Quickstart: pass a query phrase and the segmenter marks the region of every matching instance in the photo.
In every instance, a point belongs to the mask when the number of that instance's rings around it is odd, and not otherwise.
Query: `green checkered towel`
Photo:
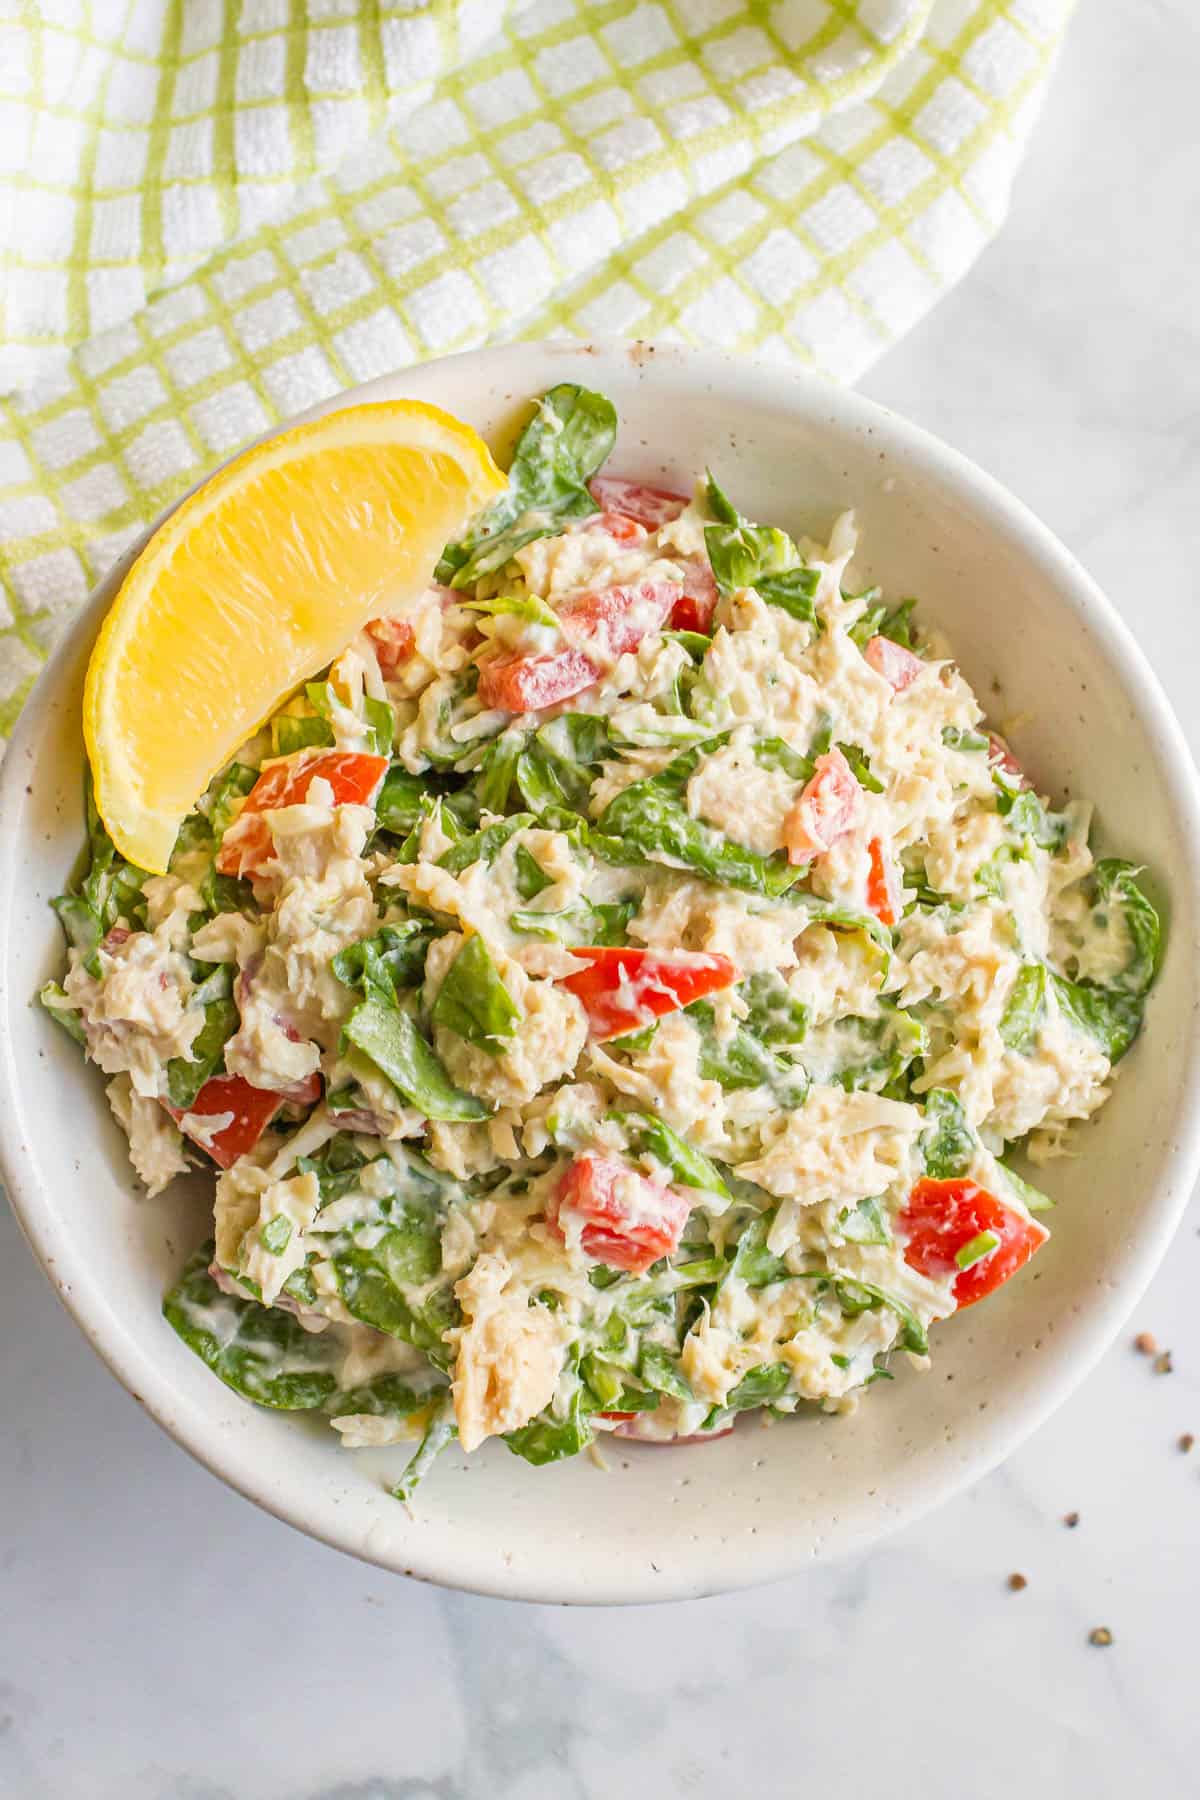
[[[959,278],[997,228],[1072,0],[309,0],[17,0],[17,19],[0,24],[0,394],[0,590],[0,745],[45,654],[100,574],[163,504],[250,436],[324,396],[399,366],[499,338],[609,334],[685,338],[807,364],[851,381]]]

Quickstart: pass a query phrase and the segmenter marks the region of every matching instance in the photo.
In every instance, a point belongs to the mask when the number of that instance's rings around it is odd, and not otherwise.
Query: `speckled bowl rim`
[[[779,407],[784,396],[794,396],[797,413],[810,425],[818,411],[835,427],[873,435],[905,458],[905,471],[955,487],[973,512],[986,515],[995,536],[1017,542],[1082,615],[1122,673],[1127,697],[1145,730],[1158,778],[1180,822],[1183,866],[1172,870],[1172,886],[1200,895],[1200,785],[1186,740],[1162,689],[1132,633],[1076,559],[1027,507],[960,453],[892,411],[816,376],[718,352],[678,346],[599,341],[592,343],[517,344],[467,353],[386,376],[332,397],[276,429],[352,404],[396,396],[414,386],[429,399],[432,373],[449,366],[521,389],[519,370],[523,357],[561,360],[561,378],[588,379],[588,362],[625,357],[649,373],[667,371],[700,387],[735,388],[748,400]],[[21,1074],[8,1033],[0,1029],[0,1173],[21,1228],[51,1284],[99,1357],[163,1429],[207,1469],[273,1515],[331,1546],[387,1569],[472,1592],[544,1602],[605,1604],[650,1602],[726,1591],[796,1574],[812,1558],[809,1550],[765,1539],[732,1577],[705,1581],[687,1563],[666,1581],[585,1564],[575,1575],[506,1577],[476,1546],[456,1544],[453,1556],[407,1552],[401,1561],[347,1528],[336,1504],[300,1494],[282,1499],[261,1468],[202,1420],[181,1416],[175,1392],[150,1347],[125,1338],[87,1268],[47,1210],[33,1159],[24,1145]],[[1180,1129],[1153,1196],[1143,1203],[1139,1236],[1118,1281],[1095,1299],[1069,1359],[1049,1368],[1020,1412],[998,1410],[989,1426],[976,1430],[969,1453],[943,1457],[940,1468],[891,1510],[839,1535],[835,1554],[859,1550],[931,1510],[999,1464],[1071,1394],[1108,1347],[1144,1291],[1171,1241],[1200,1169],[1200,1019],[1194,1015],[1180,1086]],[[167,508],[96,588],[81,614],[52,654],[22,713],[0,773],[0,842],[12,836],[26,777],[22,745],[33,738],[58,674],[97,621],[127,567],[178,502]],[[20,875],[11,856],[0,867],[0,930],[7,936]]]

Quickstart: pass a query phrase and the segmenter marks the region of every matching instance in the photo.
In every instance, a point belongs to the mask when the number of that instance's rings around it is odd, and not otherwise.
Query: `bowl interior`
[[[171,1334],[159,1315],[161,1292],[206,1229],[206,1179],[152,1202],[138,1197],[99,1079],[31,1000],[62,958],[58,929],[46,901],[62,888],[81,844],[79,700],[87,652],[114,585],[105,583],[26,710],[0,780],[0,1021],[0,1140],[5,1176],[23,1226],[61,1296],[113,1370],[187,1448],[261,1505],[338,1546],[398,1570],[488,1592],[566,1601],[646,1600],[718,1591],[799,1569],[808,1559],[860,1545],[945,1496],[1004,1455],[1069,1389],[1118,1329],[1163,1251],[1191,1185],[1196,1159],[1196,809],[1188,753],[1138,650],[1070,558],[1030,516],[958,457],[876,407],[815,381],[682,350],[523,345],[446,361],[375,384],[355,399],[411,394],[447,405],[502,444],[527,397],[564,378],[604,388],[621,412],[617,469],[686,486],[709,461],[746,514],[823,536],[836,513],[853,504],[863,533],[858,569],[894,598],[918,593],[926,617],[943,627],[993,720],[1009,719],[1019,757],[1056,798],[1085,793],[1097,803],[1100,840],[1149,867],[1170,906],[1168,952],[1142,1041],[1123,1067],[1112,1101],[1045,1181],[1058,1202],[1052,1241],[1028,1273],[991,1302],[938,1329],[930,1371],[904,1370],[849,1418],[808,1417],[762,1429],[752,1421],[709,1447],[605,1447],[606,1474],[585,1458],[536,1472],[495,1444],[471,1459],[447,1453],[410,1514],[385,1492],[407,1452],[342,1452],[328,1428],[259,1411],[227,1392]]]

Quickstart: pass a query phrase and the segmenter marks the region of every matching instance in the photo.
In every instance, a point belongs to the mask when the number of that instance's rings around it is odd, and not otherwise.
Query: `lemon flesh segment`
[[[126,578],[103,625],[88,666],[84,697],[84,731],[101,818],[123,856],[153,873],[165,872],[180,825],[216,772],[294,690],[333,660],[368,619],[401,606],[425,589],[444,546],[506,481],[475,431],[438,408],[410,401],[355,406],[287,432],[247,451],[184,501],[151,539]]]

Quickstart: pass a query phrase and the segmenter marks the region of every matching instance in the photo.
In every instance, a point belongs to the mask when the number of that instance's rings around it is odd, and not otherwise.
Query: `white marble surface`
[[[958,1501],[860,1559],[746,1596],[631,1612],[562,1612],[443,1594],[360,1566],[279,1527],[191,1464],[111,1381],[53,1300],[6,1213],[0,1216],[0,1794],[7,1800],[504,1800],[830,1795],[840,1800],[902,1792],[934,1800],[1184,1799],[1200,1790],[1193,1622],[1200,1607],[1200,1452],[1180,1454],[1177,1435],[1200,1428],[1199,1244],[1193,1215],[1125,1336],[1072,1402],[1002,1469]],[[1082,7],[1006,233],[958,292],[865,383],[867,390],[952,440],[1019,492],[1081,555],[1137,629],[1196,742],[1200,639],[1195,622],[1200,470],[1200,323],[1195,306],[1200,145],[1194,124],[1200,29],[1191,0],[1092,0]],[[1128,1345],[1138,1327],[1175,1349],[1175,1373],[1158,1376]],[[1106,1623],[1113,1647],[1090,1648],[1087,1631]],[[1005,1587],[1012,1570],[1029,1577],[1023,1593]]]

